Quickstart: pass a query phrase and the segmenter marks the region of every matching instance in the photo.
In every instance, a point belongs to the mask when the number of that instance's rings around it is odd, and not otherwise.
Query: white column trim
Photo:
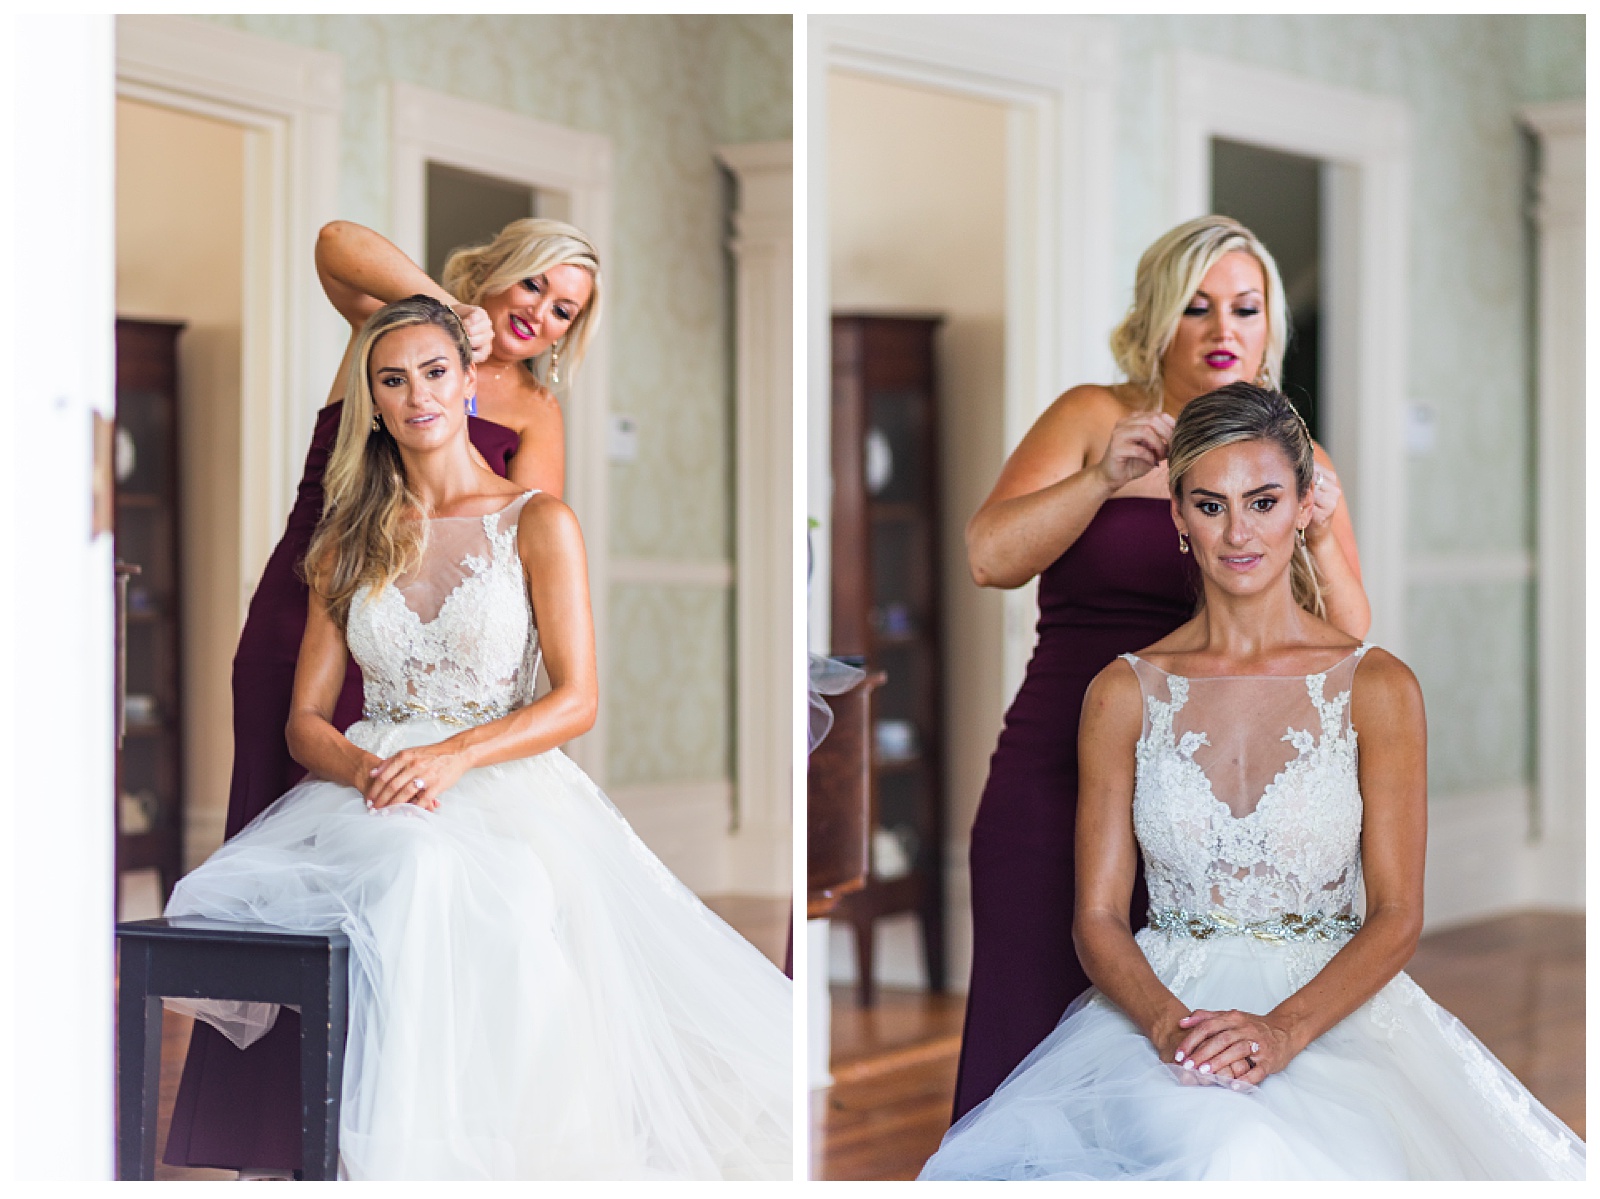
[[[610,580],[613,585],[622,584],[664,586],[730,588],[735,585],[735,566],[732,562],[635,558],[613,558],[610,564]]]
[[[793,145],[787,141],[718,146],[717,156],[735,177],[737,193],[729,245],[735,260],[735,753],[733,886],[739,891],[762,890],[792,878],[794,723],[799,697],[799,665],[794,656],[790,614],[795,595],[794,545],[799,517],[794,510],[793,455],[789,440],[793,402]]]
[[[395,244],[418,262],[424,262],[426,166],[431,160],[569,196],[571,223],[585,231],[600,252],[603,276],[614,288],[618,270],[611,260],[612,152],[610,139],[408,84],[391,83],[391,234]],[[603,323],[563,404],[567,434],[566,501],[580,519],[587,548],[596,644],[601,677],[601,713],[593,730],[564,748],[597,783],[604,784],[609,662],[609,466],[606,451],[609,399],[607,326]]]
[[[1339,469],[1357,533],[1373,619],[1371,637],[1403,655],[1406,576],[1404,530],[1407,473],[1403,422],[1406,393],[1407,298],[1405,288],[1409,233],[1410,117],[1403,101],[1332,86],[1218,57],[1176,50],[1170,71],[1174,166],[1170,221],[1175,224],[1210,211],[1210,139],[1222,137],[1324,160],[1327,197],[1325,220],[1324,343],[1353,346],[1351,355],[1329,356],[1323,381],[1330,424],[1325,441]]]
[[[311,253],[317,230],[338,213],[339,123],[342,110],[341,57],[176,16],[129,16],[116,17],[116,70],[118,95],[241,126],[246,131],[245,298],[241,351],[240,494],[240,623],[251,591],[283,530],[317,413],[342,353],[345,327],[320,290]]]
[[[1596,512],[1595,496],[1585,473],[1585,252],[1585,102],[1581,100],[1524,108],[1520,118],[1537,136],[1541,152],[1533,217],[1537,227],[1536,340],[1536,549],[1540,585],[1536,591],[1536,833],[1547,845],[1572,849],[1558,884],[1564,894],[1581,902],[1584,895],[1583,846],[1585,831],[1585,625],[1585,501]]]
[[[1409,586],[1463,585],[1531,582],[1535,577],[1535,565],[1533,555],[1524,549],[1499,553],[1452,555],[1435,555],[1413,559],[1407,566],[1407,581]]]

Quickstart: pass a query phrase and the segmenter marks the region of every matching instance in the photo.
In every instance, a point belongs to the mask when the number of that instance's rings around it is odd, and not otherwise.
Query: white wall
[[[185,823],[185,869],[194,867],[222,842],[232,761],[230,666],[243,618],[239,555],[240,402],[243,271],[245,132],[238,126],[120,98],[116,106],[116,298],[118,316],[180,319],[189,323],[179,338],[181,558],[182,585]]]
[[[1006,110],[1002,105],[835,72],[829,78],[828,152],[831,304],[836,311],[937,312],[946,318],[939,337],[940,425],[947,802],[947,913],[951,984],[964,987],[971,946],[965,845],[1002,717],[1002,596],[973,586],[966,567],[963,528],[992,485],[1003,459]],[[907,916],[882,923],[878,972],[882,981],[915,985],[924,981],[915,923]],[[847,931],[833,933],[834,976],[854,977]]]

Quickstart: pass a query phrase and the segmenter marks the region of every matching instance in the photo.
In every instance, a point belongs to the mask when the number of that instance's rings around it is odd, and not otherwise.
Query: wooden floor
[[[789,930],[790,906],[788,901],[746,897],[708,897],[705,901],[712,910],[749,940],[779,967],[783,968]],[[158,1158],[165,1147],[178,1084],[187,1050],[193,1020],[165,1011],[163,1021],[162,1058],[157,1140]],[[184,1169],[167,1166],[157,1161],[156,1180],[231,1180],[237,1176],[230,1170]]]
[[[853,987],[835,989],[832,1018],[834,1086],[811,1095],[811,1177],[832,1180],[889,1180],[913,1178],[946,1131],[952,1101],[963,1012],[962,998],[880,988],[878,1007],[869,1011],[855,1007]],[[1583,1137],[1585,1133],[1584,917],[1524,913],[1424,937],[1408,972],[1435,1000],[1460,1018],[1545,1105]]]

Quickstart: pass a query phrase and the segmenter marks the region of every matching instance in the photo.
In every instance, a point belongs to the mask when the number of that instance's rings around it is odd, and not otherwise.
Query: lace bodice
[[[1360,838],[1363,809],[1358,782],[1356,734],[1350,719],[1350,687],[1365,646],[1325,672],[1304,677],[1188,678],[1167,673],[1131,655],[1124,655],[1138,676],[1144,701],[1143,729],[1137,746],[1133,822],[1144,859],[1151,912],[1176,911],[1253,924],[1288,916],[1348,916],[1354,912],[1360,884]]]
[[[460,724],[480,723],[532,702],[539,658],[538,639],[516,540],[518,518],[532,491],[498,512],[479,517],[429,519],[424,551],[417,569],[372,594],[368,587],[357,591],[352,603],[346,632],[349,649],[363,671],[365,720],[394,722],[421,715]]]

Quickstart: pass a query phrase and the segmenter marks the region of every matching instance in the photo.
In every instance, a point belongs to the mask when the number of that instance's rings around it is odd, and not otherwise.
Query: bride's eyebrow
[[[1283,487],[1282,483],[1272,482],[1259,486],[1243,493],[1243,497],[1247,498],[1272,491],[1281,491]],[[1224,494],[1198,487],[1190,488],[1190,495],[1203,495],[1218,499],[1223,499],[1227,498]]]

